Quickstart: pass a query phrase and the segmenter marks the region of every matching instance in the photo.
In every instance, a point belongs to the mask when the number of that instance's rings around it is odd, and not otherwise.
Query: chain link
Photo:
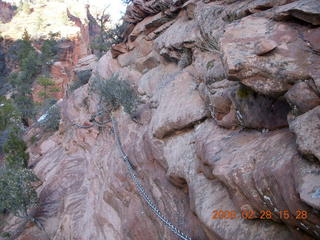
[[[121,155],[121,156],[126,164],[131,178],[135,185],[137,189],[139,194],[142,198],[161,221],[162,222],[175,234],[179,237],[184,240],[193,240],[185,234],[183,233],[176,227],[163,215],[162,214],[156,205],[155,205],[146,192],[140,181],[136,176],[133,164],[131,163],[128,157],[124,151],[120,140],[117,123],[114,117],[112,116],[111,118],[112,122],[112,126],[115,138],[116,144]]]

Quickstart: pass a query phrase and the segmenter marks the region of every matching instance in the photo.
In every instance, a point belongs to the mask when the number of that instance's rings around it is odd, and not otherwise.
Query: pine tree
[[[27,150],[27,146],[24,141],[23,141],[21,136],[16,128],[13,128],[10,132],[8,139],[4,145],[3,147],[3,151],[5,154],[5,165],[10,168],[26,168],[28,164],[29,154],[25,151]]]
[[[56,87],[55,86],[55,82],[51,79],[49,77],[41,76],[39,77],[38,77],[37,81],[40,86],[42,86],[43,89],[40,93],[39,91],[39,96],[44,100],[45,100],[51,97],[51,95],[50,93],[58,92],[60,90]]]

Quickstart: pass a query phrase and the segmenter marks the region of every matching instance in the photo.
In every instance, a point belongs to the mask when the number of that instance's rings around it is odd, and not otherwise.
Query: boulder
[[[196,88],[196,84],[194,83],[192,75],[187,70],[182,72],[178,72],[164,80],[163,84],[160,89],[158,89],[157,99],[160,104],[154,113],[150,125],[151,123],[152,132],[154,136],[161,139],[175,131],[190,127],[195,123],[204,119],[207,115],[207,111],[203,102]]]
[[[128,52],[128,49],[126,43],[118,43],[120,44],[113,45],[111,48],[111,53],[113,58],[116,58],[120,55]]]
[[[315,158],[320,161],[320,143],[319,139],[320,133],[320,106],[319,106],[311,110],[298,117],[290,123],[290,129],[296,134],[297,138],[297,142],[298,148],[301,153],[308,158],[313,159]]]
[[[287,118],[290,108],[285,99],[281,98],[274,98],[259,94],[254,92],[248,88],[241,86],[231,92],[231,98],[234,104],[235,108],[237,112],[237,118],[241,126],[246,128],[261,129],[266,129],[273,130],[286,127],[288,126]]]
[[[320,27],[316,28],[313,28],[309,29],[305,32],[304,33],[304,38],[310,45],[310,46],[314,51],[319,52],[320,52],[320,47],[318,43],[320,42]]]
[[[204,81],[208,86],[209,87],[210,85],[222,80],[226,79],[226,71],[224,67],[222,56],[218,53],[214,53],[197,49],[196,48],[193,52],[193,66],[194,66],[197,73],[198,74],[196,74],[200,81]]]
[[[294,170],[294,173],[296,177],[295,179],[295,183],[297,187],[297,190],[299,194],[302,201],[303,201],[310,206],[317,210],[320,210],[320,180],[319,167],[319,163],[313,163],[309,161],[300,161],[300,159],[297,159]]]
[[[296,84],[285,94],[285,96],[290,105],[296,108],[298,108],[297,109],[299,113],[303,113],[307,112],[317,106],[320,105],[320,96],[309,86],[308,82],[300,82]]]
[[[252,16],[244,17],[239,23],[229,24],[221,40],[221,44],[224,57],[230,80],[237,80],[250,87],[255,91],[267,95],[280,95],[286,92],[291,86],[294,83],[301,80],[309,79],[311,74],[317,75],[320,71],[320,69],[312,67],[312,64],[307,64],[308,60],[316,65],[320,63],[320,56],[308,51],[308,46],[299,36],[299,27],[302,32],[304,27],[297,25],[296,27],[291,24],[271,21],[265,18]],[[261,56],[255,55],[255,48],[256,44],[265,39],[269,39],[277,44],[277,48],[270,52]]]
[[[210,50],[219,50],[220,48],[219,40],[222,35],[224,31],[225,25],[227,24],[223,19],[223,13],[226,8],[214,2],[206,4],[200,2],[195,9],[195,19],[199,26],[203,42],[206,48]]]
[[[114,72],[118,70],[120,67],[120,66],[117,60],[113,59],[111,52],[108,52],[108,53],[102,56],[97,63],[96,67],[93,72],[94,74],[98,75],[103,78],[106,79],[110,78]]]
[[[155,15],[160,12],[167,9],[167,13],[169,14],[178,10],[176,9],[180,7],[188,0],[178,0],[180,1],[172,0],[134,0],[128,7],[126,13],[124,17],[125,22],[136,23],[141,21],[146,17]]]
[[[94,69],[96,64],[98,60],[96,56],[94,55],[89,55],[85,57],[80,59],[79,60],[77,64],[74,69],[75,72],[78,72],[92,70]]]
[[[275,19],[280,20],[285,19],[289,17],[293,17],[314,25],[319,26],[320,24],[320,4],[318,0],[300,0],[280,7],[275,10],[274,17]]]
[[[201,84],[199,89],[206,103],[209,107],[211,114],[219,126],[227,128],[232,128],[241,127],[253,129],[266,129],[273,130],[286,127],[288,126],[287,118],[290,108],[284,98],[274,98],[259,94],[244,86],[240,86],[236,83],[228,80],[224,80],[212,84],[208,86],[204,84]]]
[[[147,35],[151,32],[162,26],[164,24],[168,22],[172,19],[167,16],[162,12],[159,13],[153,16],[147,17],[142,21],[137,24],[134,28],[129,37],[130,42],[131,41],[134,41],[139,35],[143,34]]]
[[[256,43],[255,48],[255,53],[259,56],[263,55],[267,53],[268,53],[273,50],[277,47],[277,43],[275,41],[267,39],[262,39],[262,40]]]
[[[261,219],[262,212],[269,210],[272,214],[272,220],[276,222],[283,222],[291,227],[292,231],[296,231],[297,227],[316,237],[319,233],[318,225],[320,221],[319,215],[301,200],[297,191],[295,183],[297,177],[293,170],[297,168],[297,162],[306,160],[301,159],[296,150],[295,140],[292,134],[287,129],[275,131],[266,134],[262,134],[256,131],[252,131],[236,132],[220,128],[211,121],[207,121],[196,129],[196,152],[201,162],[202,168],[212,170],[203,172],[208,177],[220,180],[227,188],[236,207],[240,211],[254,211],[253,219]],[[280,216],[280,210],[287,210],[291,216],[297,216],[298,211],[304,210],[308,212],[308,220],[296,219],[285,219]],[[319,186],[316,183],[312,186]],[[313,200],[313,205],[317,202]],[[314,168],[308,168],[309,171]]]
[[[244,239],[249,239],[256,240],[258,235],[262,239],[285,239],[289,238],[291,234],[285,227],[275,223],[261,222],[256,222],[238,218],[232,219],[212,219],[214,210],[219,211],[236,211],[239,217],[241,213],[237,208],[227,190],[219,180],[215,179],[209,180],[203,174],[197,171],[198,166],[198,162],[196,154],[196,150],[195,137],[193,132],[186,133],[171,137],[165,141],[163,149],[163,154],[168,166],[167,175],[172,182],[179,187],[183,187],[188,184],[190,195],[191,208],[205,225],[212,239],[233,239],[237,240]],[[198,129],[205,126],[197,126]]]
[[[182,12],[180,17],[167,29],[155,40],[155,45],[156,49],[161,53],[159,54],[166,56],[167,58],[171,58],[179,62],[181,55],[180,51],[184,48],[190,48],[195,45],[197,41],[199,41],[201,37],[200,32],[198,25],[195,21],[188,21],[187,17],[186,12]]]
[[[126,53],[122,54],[118,57],[118,61],[121,67],[124,67],[135,64],[135,63],[137,59],[145,57],[151,53],[153,49],[153,44],[155,44],[151,41],[147,41],[145,36],[144,35],[140,35],[134,42],[130,42],[128,43],[128,47],[129,51]]]

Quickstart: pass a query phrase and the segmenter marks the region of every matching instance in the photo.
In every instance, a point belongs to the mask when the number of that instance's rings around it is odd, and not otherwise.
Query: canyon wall
[[[140,198],[116,146],[110,124],[105,127],[79,128],[74,125],[90,126],[89,120],[98,110],[98,97],[90,91],[92,83],[98,75],[107,81],[115,73],[127,80],[137,89],[142,100],[134,120],[121,109],[115,113],[124,150],[136,167],[137,175],[163,214],[171,220],[178,228],[193,239],[256,240],[320,239],[320,26],[320,2],[316,0],[278,0],[214,1],[134,0],[127,10],[125,18],[128,23],[127,42],[117,45],[97,62],[90,81],[62,101],[62,118],[59,131],[29,148],[31,156],[30,164],[43,183],[38,189],[41,201],[41,216],[47,233],[52,240],[72,239],[83,240],[96,239],[124,240],[177,239],[158,219]],[[47,234],[30,224],[19,239],[47,239]],[[217,218],[215,212],[253,213],[248,220],[240,217],[231,219],[219,214]],[[262,214],[268,211],[273,215],[268,219]]]
[[[0,10],[1,8],[0,15],[0,22],[5,23],[9,22],[11,20],[15,13],[15,9],[11,4],[7,2],[2,2],[4,1],[0,0]]]

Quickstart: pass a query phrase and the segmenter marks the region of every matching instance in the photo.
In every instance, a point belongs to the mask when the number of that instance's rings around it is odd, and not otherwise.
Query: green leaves
[[[28,163],[29,155],[26,151],[27,150],[27,146],[24,141],[23,141],[19,132],[17,129],[12,129],[6,142],[3,147],[3,151],[5,154],[5,165],[10,168],[26,168]]]
[[[53,59],[54,59],[58,52],[57,42],[54,38],[55,35],[53,33],[49,40],[48,39],[44,41],[41,47],[41,57],[42,63],[47,65],[51,65]]]
[[[76,75],[77,78],[71,84],[68,90],[68,92],[71,92],[75,90],[88,83],[89,80],[92,74],[92,70],[84,70],[86,71],[77,72]]]
[[[39,96],[45,100],[51,97],[50,93],[54,93],[59,91],[59,88],[55,87],[55,83],[51,78],[43,76],[41,76],[37,78],[37,83],[43,88],[41,92],[39,92]]]
[[[11,213],[18,217],[24,218],[28,218],[28,210],[29,208],[37,205],[38,201],[37,194],[32,185],[34,182],[38,181],[37,177],[33,174],[31,170],[25,169],[11,169],[7,168],[5,169],[1,169],[0,174],[0,209],[5,209]]]
[[[1,96],[0,99],[0,131],[3,131],[12,126],[17,124],[21,119],[19,118],[21,117],[18,111],[15,107],[12,101],[10,100],[5,99],[5,97]]]
[[[131,86],[127,81],[119,79],[118,75],[113,75],[110,79],[104,80],[100,78],[96,78],[93,85],[93,90],[97,92],[101,97],[103,101],[107,106],[107,108],[113,111],[117,109],[121,106],[123,106],[125,112],[131,115],[135,112],[139,99],[136,91]]]

